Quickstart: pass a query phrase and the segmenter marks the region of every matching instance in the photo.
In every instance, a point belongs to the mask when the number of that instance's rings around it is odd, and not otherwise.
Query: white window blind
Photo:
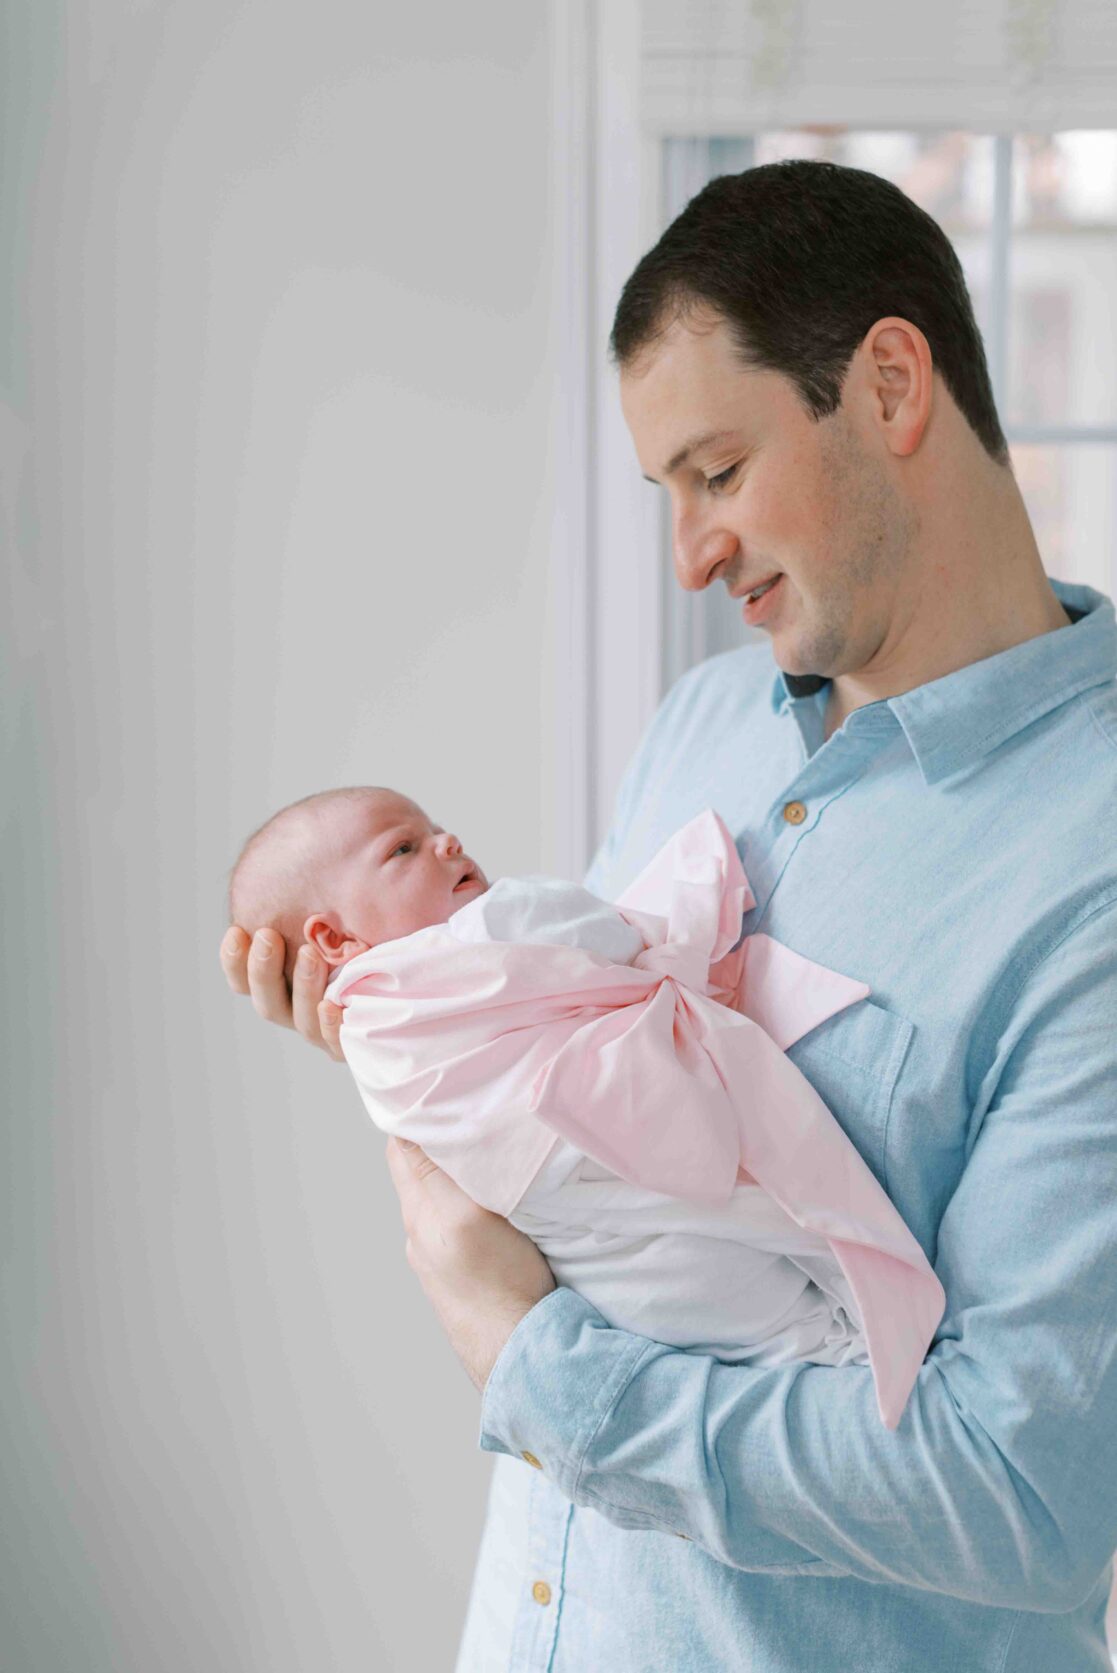
[[[934,4],[872,0],[840,6],[826,0],[644,0],[640,7],[640,121],[647,131],[676,136],[726,135],[831,122],[861,128],[953,127],[992,132],[1109,128],[1117,125],[1117,7],[1112,0],[941,0]]]

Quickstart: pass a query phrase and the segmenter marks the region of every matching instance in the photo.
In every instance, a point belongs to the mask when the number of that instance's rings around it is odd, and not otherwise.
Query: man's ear
[[[330,966],[338,966],[368,950],[370,945],[349,932],[328,917],[320,914],[309,916],[302,927],[305,941],[311,944]]]
[[[934,367],[928,340],[917,326],[897,316],[888,316],[877,321],[866,335],[861,345],[862,365],[876,426],[891,452],[897,457],[908,457],[918,448],[930,419],[935,395],[933,380]]]

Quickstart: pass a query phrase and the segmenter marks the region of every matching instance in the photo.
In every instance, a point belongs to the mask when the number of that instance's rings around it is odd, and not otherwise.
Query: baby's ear
[[[329,917],[319,914],[309,916],[303,926],[304,940],[313,946],[330,966],[339,966],[369,949],[369,944],[354,936]]]

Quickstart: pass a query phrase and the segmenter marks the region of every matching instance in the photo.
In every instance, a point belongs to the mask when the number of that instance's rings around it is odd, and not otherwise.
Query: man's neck
[[[828,740],[853,710],[923,685],[1038,636],[1070,625],[1071,620],[1050,586],[1047,576],[1041,574],[1030,589],[1008,594],[1011,604],[1001,613],[982,620],[979,612],[967,626],[972,630],[941,634],[927,647],[925,655],[893,678],[866,676],[866,672],[834,677],[828,689],[823,738]]]

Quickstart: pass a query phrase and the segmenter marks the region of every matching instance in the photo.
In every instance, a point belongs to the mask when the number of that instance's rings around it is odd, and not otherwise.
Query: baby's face
[[[379,943],[405,936],[421,928],[446,922],[454,912],[490,887],[479,867],[463,851],[457,838],[432,822],[417,805],[396,793],[386,792],[346,809],[322,871],[323,907],[305,923],[304,934],[332,964],[338,964]]]

